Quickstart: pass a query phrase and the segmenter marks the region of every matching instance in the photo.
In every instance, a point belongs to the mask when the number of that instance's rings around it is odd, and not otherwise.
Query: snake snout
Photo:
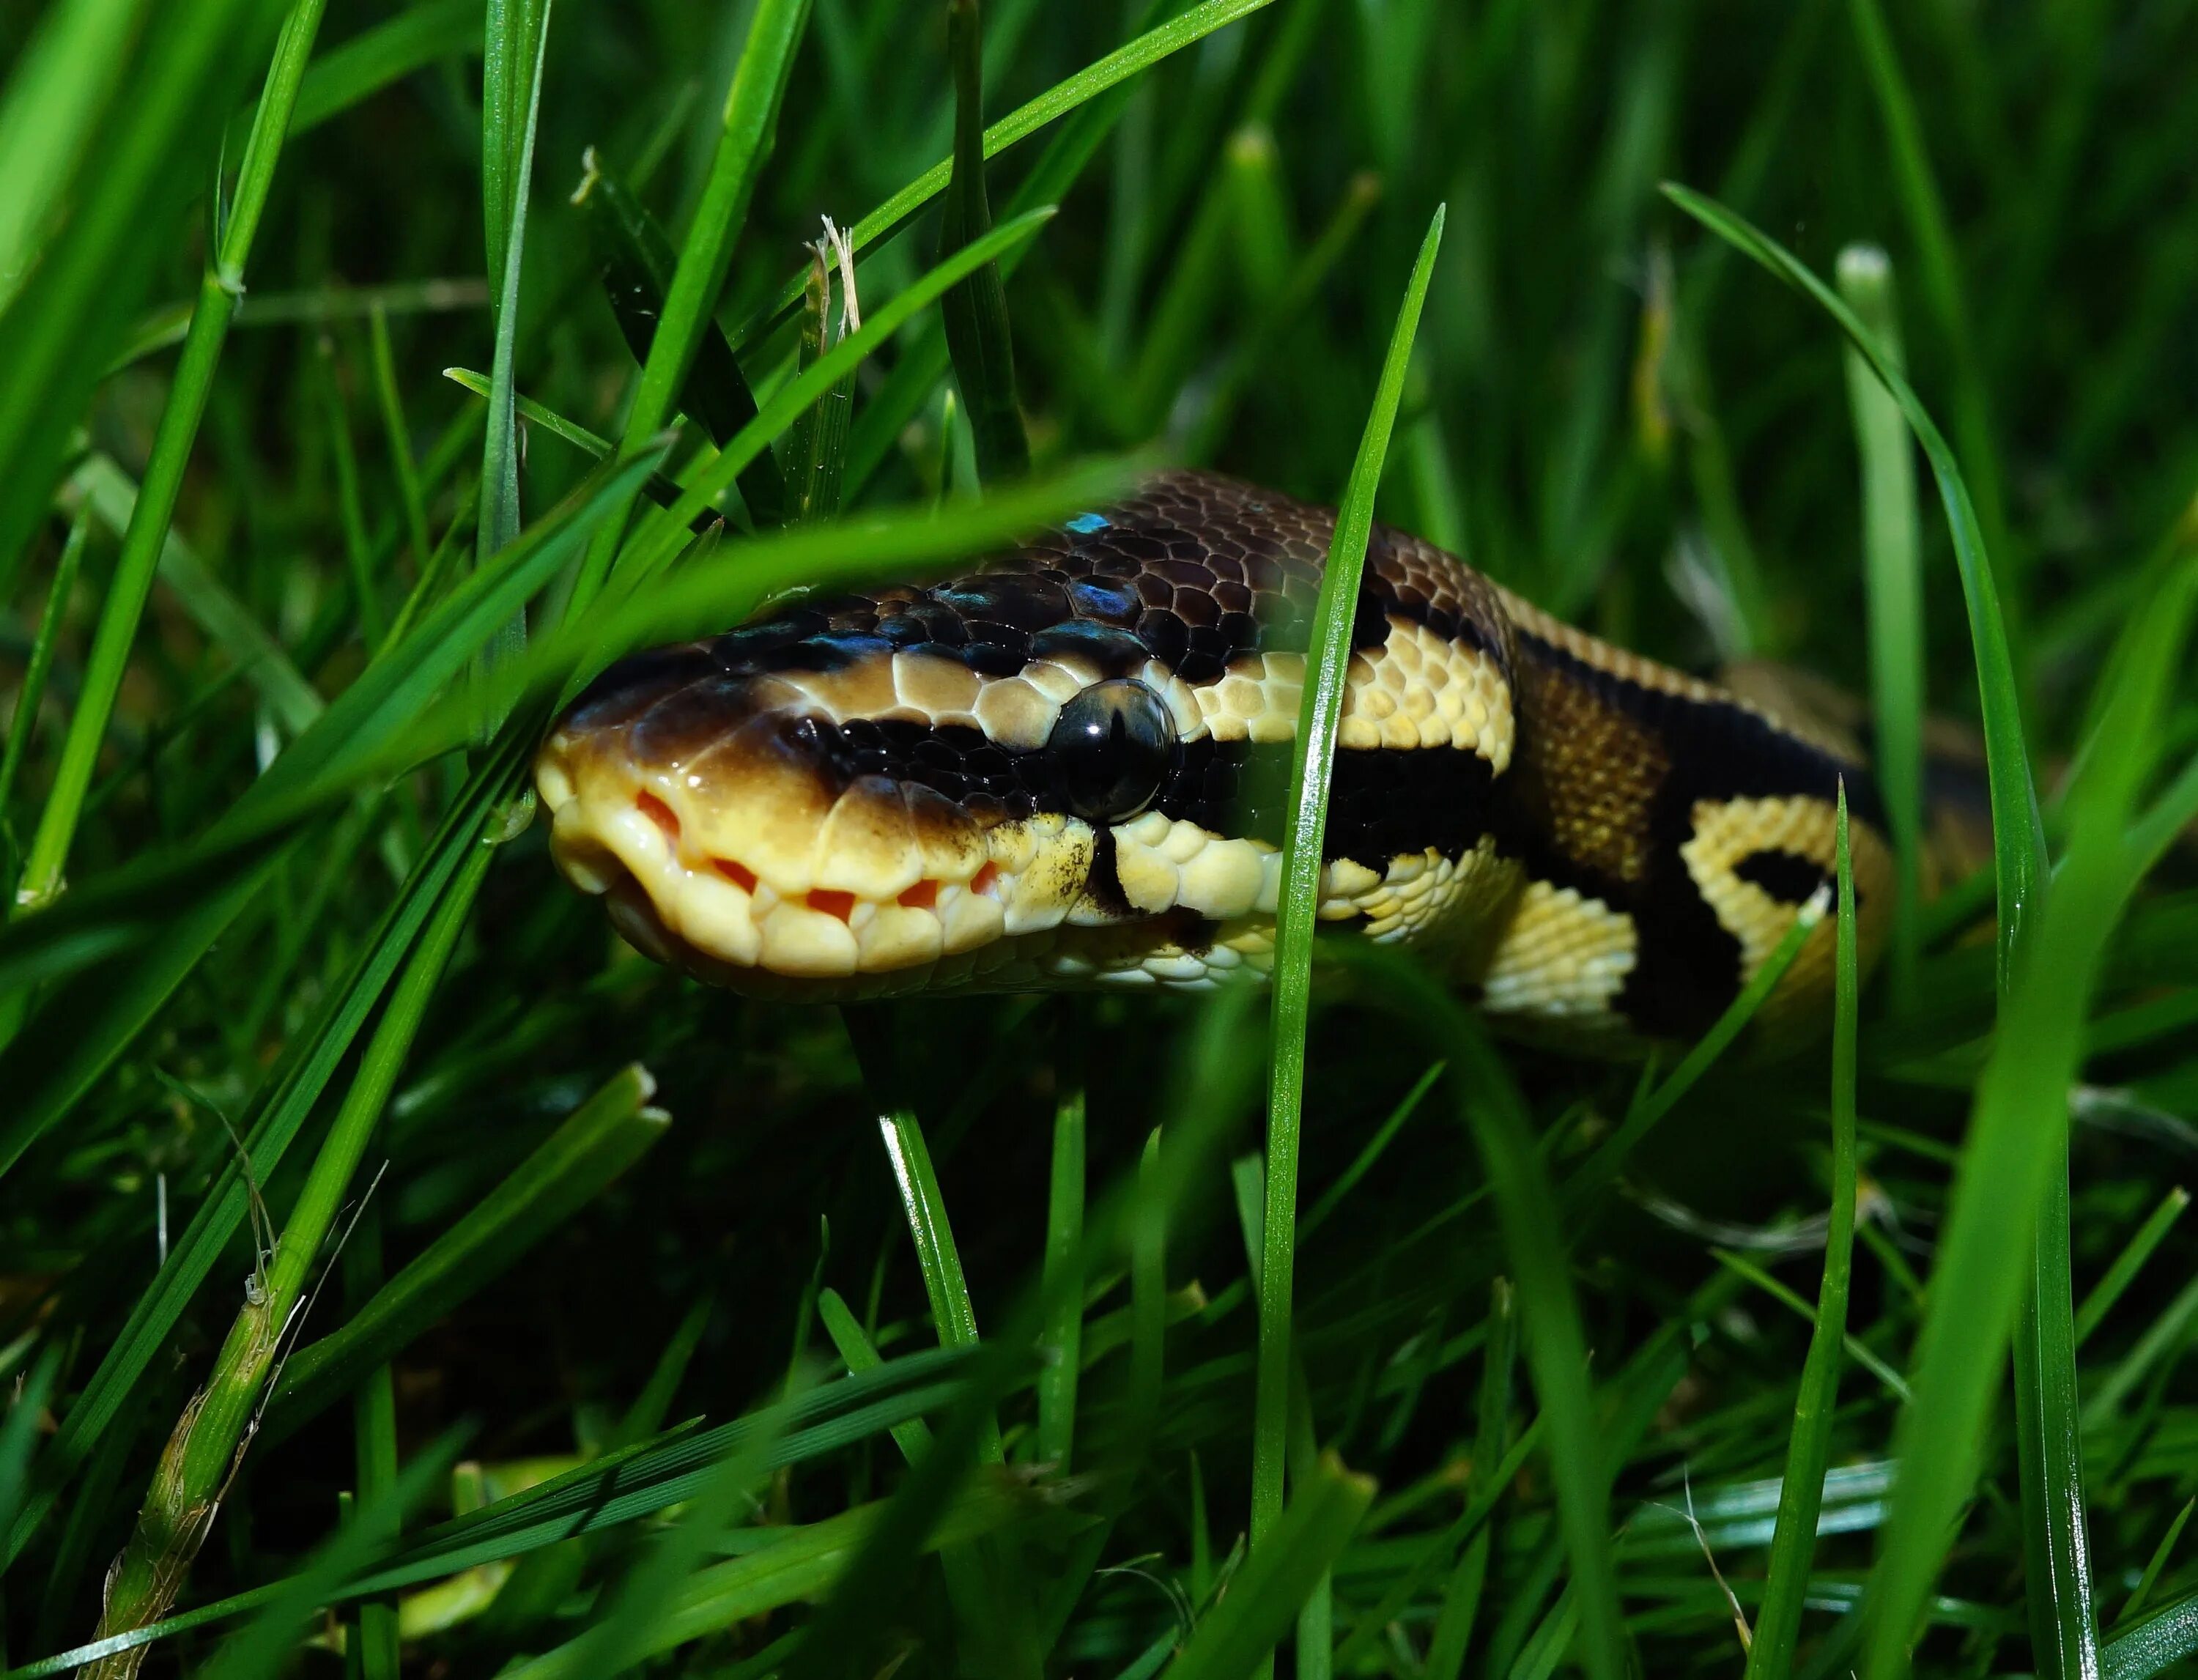
[[[700,651],[668,650],[615,666],[568,711],[540,751],[536,781],[553,816],[552,856],[574,885],[606,898],[618,929],[644,953],[720,984],[847,981],[921,968],[1058,921],[1082,888],[1091,852],[1089,831],[1069,818],[1024,817],[980,790],[941,792],[939,766],[881,747],[875,724],[822,716],[798,683],[774,675],[731,674]]]

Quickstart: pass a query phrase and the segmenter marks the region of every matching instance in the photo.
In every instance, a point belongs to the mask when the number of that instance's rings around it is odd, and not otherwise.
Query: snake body
[[[1271,962],[1287,775],[1312,609],[1334,529],[1333,513],[1235,480],[1181,471],[1152,477],[1118,504],[1082,514],[951,580],[808,603],[711,639],[652,650],[610,666],[555,724],[536,762],[558,865],[642,951],[712,982],[767,993],[850,998],[933,989],[1209,985]],[[1810,726],[1573,630],[1426,542],[1377,525],[1367,555],[1330,788],[1319,914],[1326,932],[1410,943],[1511,1028],[1614,1051],[1697,1035],[1718,1017],[1815,901],[1833,869],[1835,790],[1845,778],[1864,950],[1877,944],[1891,875],[1875,791],[1852,748]],[[1765,1009],[1772,1023],[1821,1012],[1832,966],[1829,921],[1813,929]]]

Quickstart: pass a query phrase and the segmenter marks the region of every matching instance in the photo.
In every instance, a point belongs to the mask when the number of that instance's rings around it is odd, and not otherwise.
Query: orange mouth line
[[[665,800],[645,789],[634,794],[635,808],[662,833],[676,853],[683,853],[683,828],[678,815]],[[806,907],[851,924],[859,895],[852,891],[817,888],[805,894]],[[942,886],[951,884],[926,877],[898,894],[894,903],[907,909],[936,910]],[[712,856],[706,862],[718,875],[753,896],[759,888],[758,873],[736,859]],[[987,861],[967,885],[967,891],[997,899],[1001,871],[996,863]]]

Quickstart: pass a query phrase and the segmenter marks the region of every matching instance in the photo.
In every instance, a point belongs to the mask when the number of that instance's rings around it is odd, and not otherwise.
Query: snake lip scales
[[[1211,474],[1168,473],[949,582],[811,602],[712,639],[653,650],[614,664],[557,721],[536,762],[558,865],[642,951],[709,981],[766,994],[846,997],[956,986],[1003,990],[1105,984],[1207,985],[1271,961],[1286,767],[1303,678],[1303,644],[1334,523],[1330,512]],[[1416,538],[1376,526],[1358,603],[1333,776],[1319,916],[1338,931],[1414,944],[1515,1028],[1614,1048],[1698,1033],[1730,1003],[1828,879],[1837,782],[1847,780],[1865,947],[1875,945],[1891,870],[1873,788],[1849,748],[1734,696],[1573,631]],[[1829,927],[1812,934],[1768,1007],[1772,1018],[1816,1013],[1829,984]]]

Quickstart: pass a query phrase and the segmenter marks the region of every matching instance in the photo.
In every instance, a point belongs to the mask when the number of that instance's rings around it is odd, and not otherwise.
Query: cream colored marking
[[[1573,889],[1533,879],[1527,883],[1509,922],[1480,976],[1485,1009],[1492,1013],[1570,1018],[1616,1017],[1614,1001],[1637,959],[1637,933],[1631,917]]]
[[[1742,946],[1743,979],[1753,975],[1792,927],[1800,907],[1782,900],[1733,871],[1753,853],[1765,851],[1789,852],[1829,869],[1834,861],[1835,808],[1830,802],[1811,797],[1697,801],[1692,811],[1694,834],[1679,849],[1699,892]]]

